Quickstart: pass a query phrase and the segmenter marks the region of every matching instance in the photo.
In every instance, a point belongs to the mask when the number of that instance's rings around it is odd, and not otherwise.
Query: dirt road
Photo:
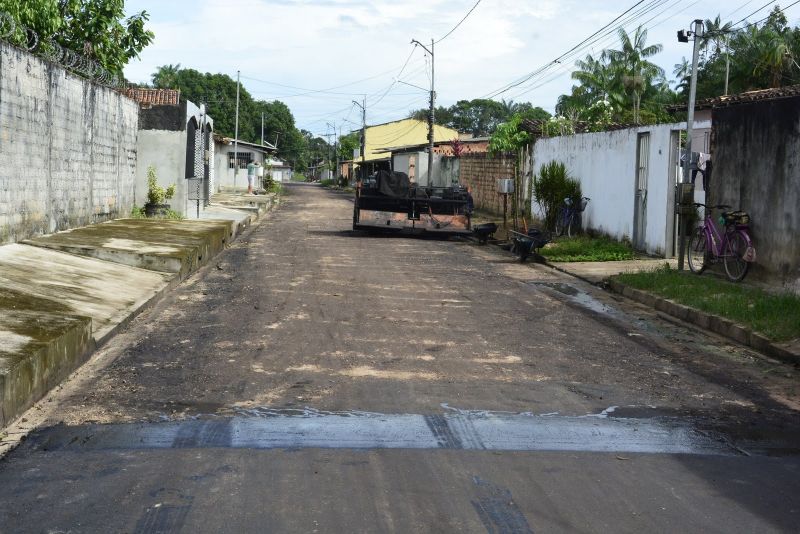
[[[466,241],[367,236],[350,232],[352,207],[348,197],[310,185],[292,185],[283,205],[205,268],[140,317],[75,376],[31,411],[41,427],[0,463],[0,530],[4,532],[493,532],[790,531],[800,520],[800,476],[798,418],[800,391],[797,370],[668,319],[543,266],[521,265],[505,252]]]

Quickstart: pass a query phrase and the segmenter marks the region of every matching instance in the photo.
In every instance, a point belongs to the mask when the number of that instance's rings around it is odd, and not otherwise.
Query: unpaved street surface
[[[507,252],[466,241],[351,233],[352,205],[348,196],[309,185],[291,185],[282,205],[207,266],[139,317],[65,384],[25,415],[40,426],[0,462],[0,532],[795,532],[800,521],[799,370],[669,319],[544,266],[521,265]]]

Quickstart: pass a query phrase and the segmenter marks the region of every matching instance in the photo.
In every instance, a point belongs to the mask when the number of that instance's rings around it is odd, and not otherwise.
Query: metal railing
[[[24,49],[48,61],[58,64],[70,72],[104,86],[117,89],[123,89],[128,87],[124,77],[110,72],[92,58],[59,45],[54,39],[42,39],[37,32],[19,23],[8,13],[0,11],[0,40]],[[23,42],[13,39],[14,35],[23,34]]]

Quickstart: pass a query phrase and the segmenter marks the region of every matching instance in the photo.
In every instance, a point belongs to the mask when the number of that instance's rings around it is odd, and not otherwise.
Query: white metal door
[[[649,156],[650,134],[647,132],[638,134],[637,165],[635,191],[634,233],[633,240],[634,248],[641,250],[646,249],[646,226],[647,196],[647,188],[649,165]]]

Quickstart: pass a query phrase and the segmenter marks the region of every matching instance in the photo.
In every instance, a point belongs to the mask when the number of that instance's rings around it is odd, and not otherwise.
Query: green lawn
[[[292,174],[292,176],[291,181],[296,182],[304,182],[306,181],[306,177],[303,173],[296,172]]]
[[[800,338],[800,297],[789,293],[772,294],[751,286],[729,282],[707,274],[700,276],[667,268],[663,268],[651,272],[627,273],[615,277],[619,282],[641,290],[648,291],[682,304],[724,317],[749,327],[754,331],[776,341],[784,341]]]
[[[618,261],[634,259],[634,252],[629,244],[616,241],[603,237],[576,236],[578,237],[562,237],[540,250],[541,255],[551,262],[583,262],[606,261]]]

